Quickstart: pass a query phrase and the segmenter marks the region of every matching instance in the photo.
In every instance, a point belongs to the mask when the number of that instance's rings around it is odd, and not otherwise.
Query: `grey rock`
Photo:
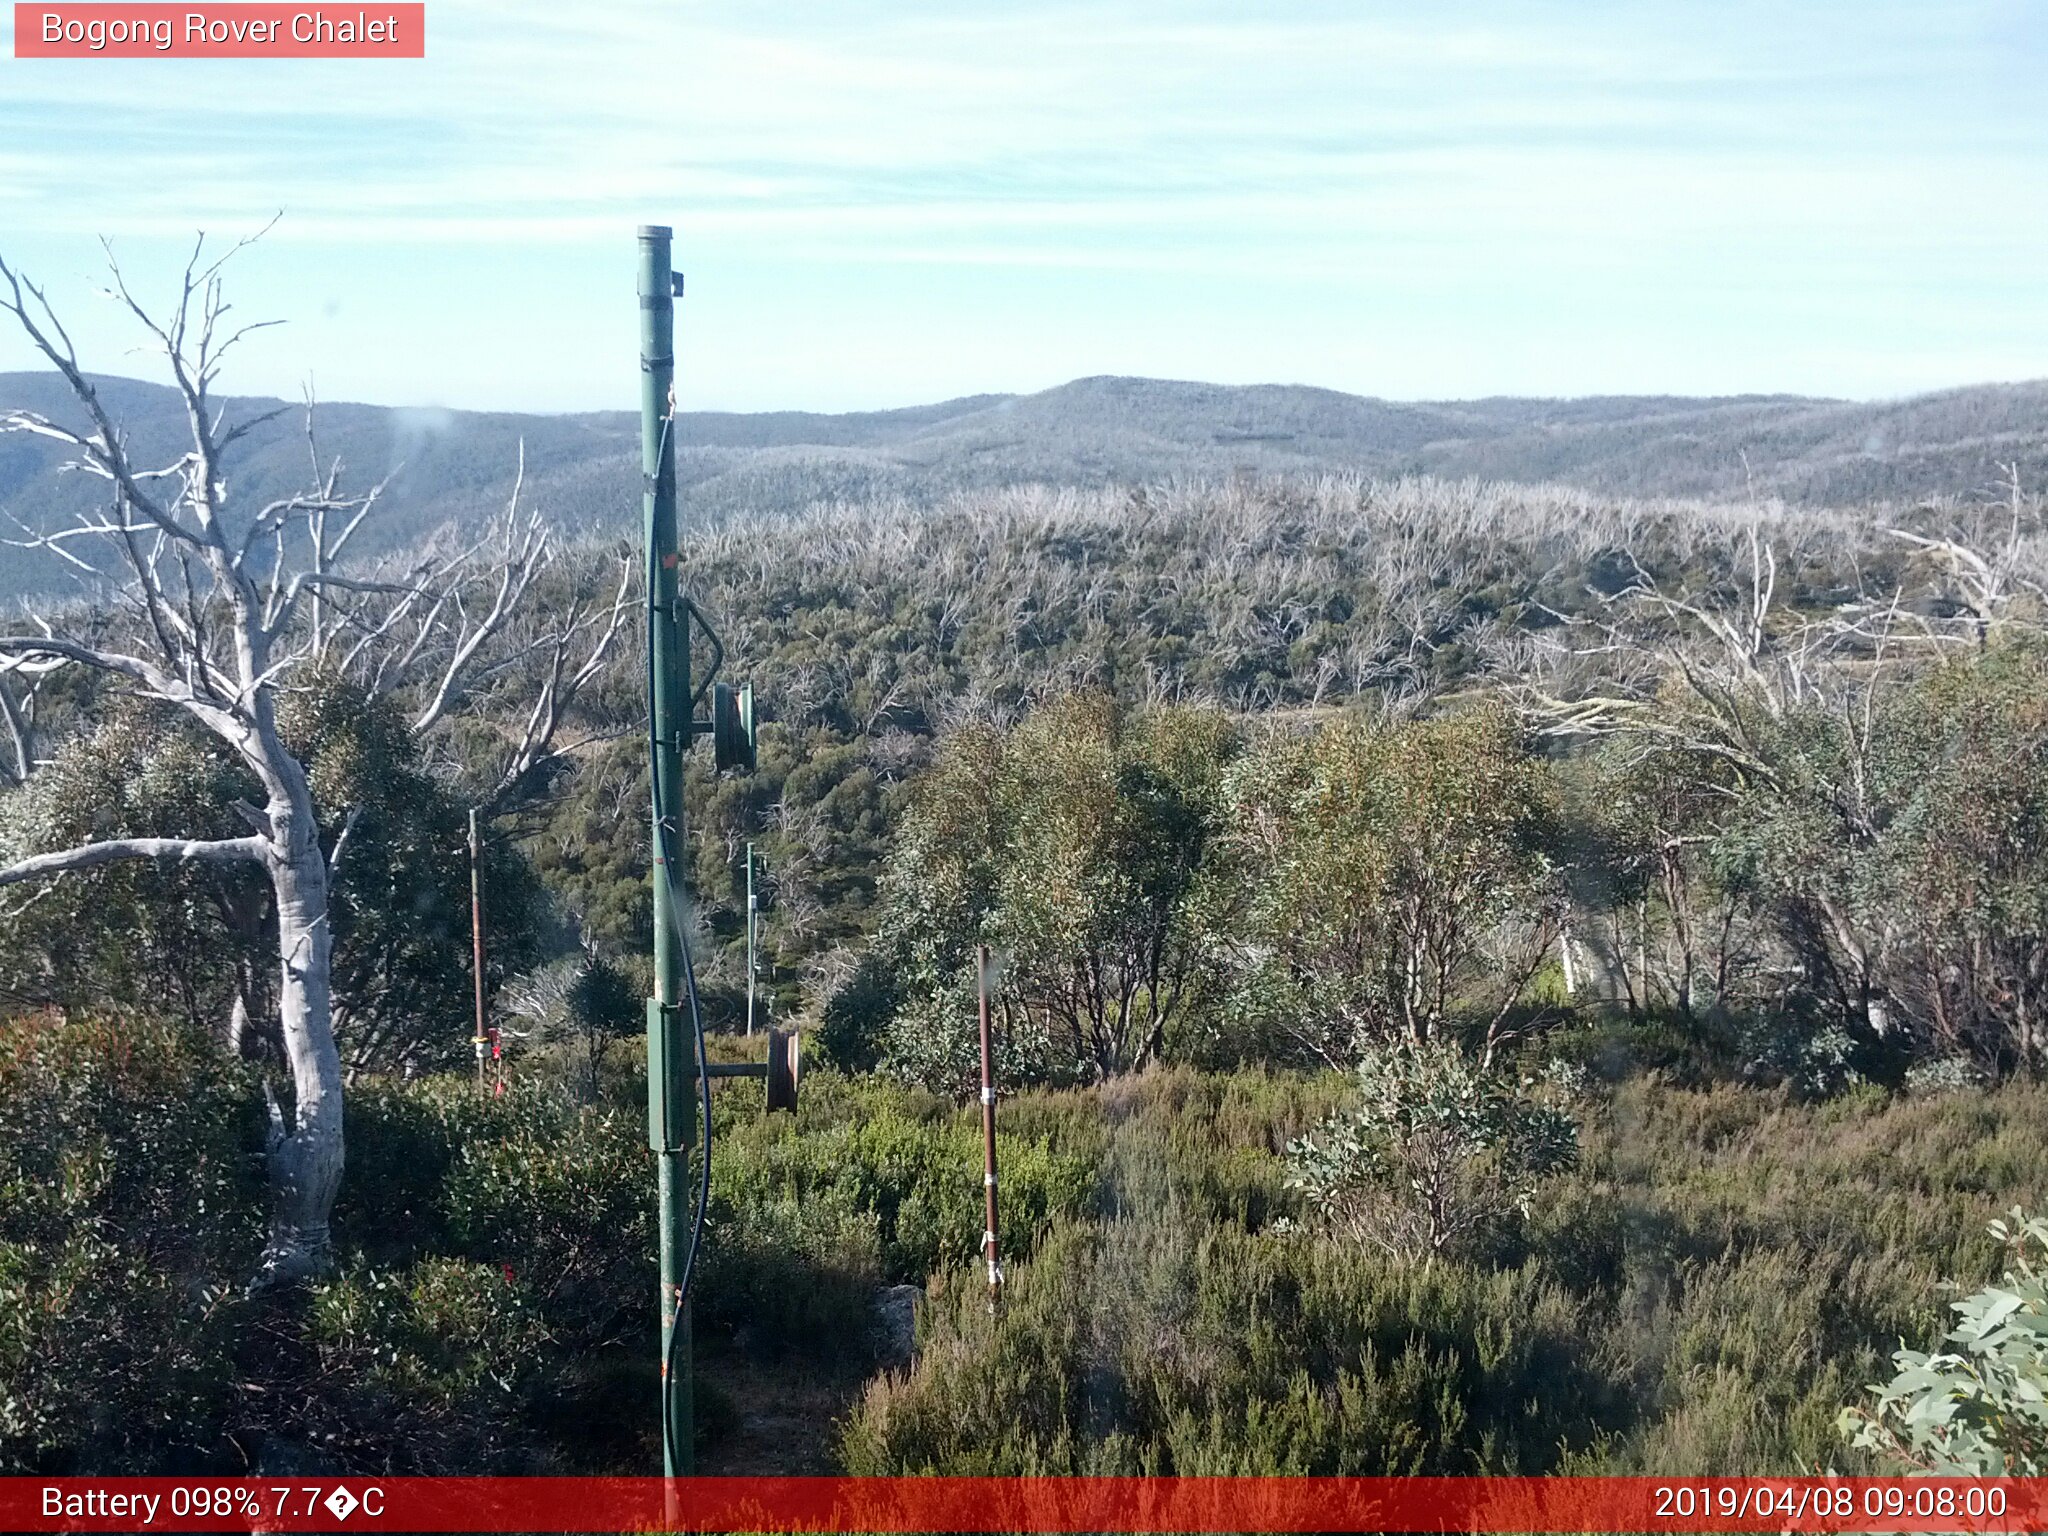
[[[873,1307],[877,1352],[880,1363],[889,1368],[908,1366],[915,1353],[917,1312],[924,1298],[923,1288],[915,1285],[904,1284],[884,1288],[877,1293]]]

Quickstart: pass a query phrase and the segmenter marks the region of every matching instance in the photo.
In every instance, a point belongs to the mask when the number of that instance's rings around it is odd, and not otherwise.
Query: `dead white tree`
[[[1551,737],[1588,738],[1635,735],[1650,749],[1678,750],[1721,760],[1743,775],[1767,782],[1775,772],[1758,738],[1760,728],[1802,705],[1840,694],[1844,678],[1868,678],[1873,650],[1881,664],[1884,644],[1896,633],[1897,605],[1858,604],[1820,617],[1789,616],[1778,594],[1779,557],[1757,522],[1743,530],[1743,548],[1733,561],[1738,597],[1728,604],[1668,592],[1627,552],[1636,580],[1605,603],[1607,614],[1584,619],[1557,613],[1558,633],[1530,651],[1530,671],[1512,690],[1533,724]],[[1575,670],[1592,686],[1568,693],[1556,683]]]
[[[26,782],[36,763],[35,729],[32,711],[35,692],[40,680],[21,662],[0,658],[0,724],[5,726],[7,755],[0,758],[0,779],[18,786]],[[17,694],[13,673],[24,673],[25,687]]]
[[[1831,819],[1844,849],[1875,849],[1885,837],[1878,736],[1885,701],[1939,657],[1986,646],[1994,628],[2030,626],[2044,587],[2015,494],[2004,548],[1985,555],[1965,540],[1891,531],[1924,555],[1936,578],[1921,589],[1880,590],[1863,583],[1829,606],[1792,600],[1772,532],[1799,533],[1782,517],[1753,516],[1736,531],[1723,590],[1716,595],[1669,592],[1637,562],[1634,581],[1591,618],[1568,618],[1526,652],[1526,663],[1509,687],[1532,726],[1551,737],[1621,742],[1631,768],[1661,757],[1692,760],[1680,781],[1696,803],[1676,823],[1657,827],[1654,873],[1676,964],[1666,990],[1686,1013],[1694,974],[1704,968],[1717,995],[1726,993],[1737,910],[1734,893],[1724,893],[1718,915],[1694,911],[1685,869],[1692,848],[1719,836],[1720,805],[1784,796]],[[1901,908],[1864,912],[1824,881],[1802,893],[1803,917],[1863,1026],[1882,1036],[1894,1024],[1882,981],[1900,936]],[[1634,1008],[1652,991],[1652,897],[1646,889],[1633,908],[1611,912],[1604,959],[1609,975]],[[1840,755],[1817,764],[1787,745],[1783,728],[1800,715],[1840,725]]]
[[[2030,506],[2016,463],[2005,465],[2005,492],[2002,503],[2005,525],[1995,540],[1987,537],[1970,538],[1958,533],[1933,537],[1894,527],[1892,535],[1921,551],[1947,579],[1947,594],[1973,628],[1980,649],[1988,647],[1993,627],[2009,618],[2022,601],[2031,603],[2036,620],[2048,598],[2048,585],[2040,577],[2043,544],[2038,503]],[[1980,533],[1986,536],[1993,531],[1987,526]]]
[[[274,1004],[292,1089],[289,1113],[271,1097],[269,1236],[256,1282],[271,1285],[322,1271],[329,1263],[328,1218],[344,1166],[343,1077],[332,1021],[330,896],[355,823],[348,807],[325,807],[338,830],[326,844],[306,769],[279,734],[276,700],[294,677],[318,666],[355,673],[375,691],[414,686],[424,696],[413,725],[424,733],[462,703],[483,672],[512,664],[492,650],[552,553],[547,529],[513,498],[506,515],[475,543],[396,571],[356,573],[339,567],[350,540],[378,502],[381,487],[344,494],[337,463],[322,469],[306,409],[313,473],[308,489],[246,513],[230,508],[225,462],[235,445],[284,406],[231,424],[212,392],[225,356],[258,325],[229,326],[221,268],[248,240],[209,261],[202,236],[186,265],[173,304],[159,315],[137,301],[110,253],[111,294],[145,330],[184,406],[189,447],[165,466],[138,465],[43,290],[0,259],[0,305],[65,382],[82,416],[77,428],[24,410],[0,412],[0,429],[59,441],[73,456],[72,468],[105,483],[103,507],[27,541],[86,571],[127,620],[111,641],[85,626],[32,618],[27,633],[0,633],[0,667],[23,675],[65,665],[92,668],[129,694],[178,708],[224,742],[260,788],[263,804],[237,804],[249,834],[227,839],[130,838],[37,854],[0,869],[0,885],[44,879],[131,858],[188,864],[246,863],[263,871],[272,899],[279,962]],[[624,622],[623,597],[600,623],[581,613],[530,638],[529,649],[558,648],[513,758],[529,765],[548,751],[574,689],[594,676]],[[78,553],[96,544],[99,564]]]

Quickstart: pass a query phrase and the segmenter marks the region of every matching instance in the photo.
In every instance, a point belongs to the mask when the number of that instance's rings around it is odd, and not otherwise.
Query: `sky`
[[[1319,385],[1389,398],[1790,391],[1867,399],[2048,371],[2048,2],[1460,0],[1006,0],[428,1],[425,60],[17,60],[0,44],[0,253],[47,285],[93,369],[146,375],[151,365],[101,291],[104,236],[143,295],[165,291],[196,231],[231,240],[283,217],[229,269],[238,316],[287,322],[250,339],[226,381],[235,391],[412,405],[529,410],[629,409],[636,403],[634,229],[671,223],[689,290],[679,316],[680,393],[693,408],[845,410],[1046,387],[1093,373]],[[18,336],[0,332],[0,371],[32,364]]]

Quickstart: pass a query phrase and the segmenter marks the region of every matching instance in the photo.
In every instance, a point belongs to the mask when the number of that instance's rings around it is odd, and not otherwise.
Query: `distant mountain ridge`
[[[1774,497],[1810,504],[1898,503],[1984,494],[2013,462],[2030,486],[2048,482],[2048,381],[1970,387],[1878,403],[1779,395],[1394,402],[1301,385],[1234,386],[1102,375],[1030,395],[986,394],[902,409],[838,414],[686,412],[677,421],[686,516],[707,519],[786,514],[822,500],[877,497],[932,498],[958,490],[1030,482],[1082,485],[1251,474],[1351,472],[1570,484],[1623,496]],[[340,456],[358,484],[391,476],[380,542],[397,546],[446,521],[471,522],[503,502],[523,439],[529,494],[569,530],[625,534],[639,517],[638,416],[628,411],[551,415],[409,409],[333,402],[316,407],[321,456]],[[0,523],[49,527],[97,493],[93,481],[56,473],[64,455],[45,439],[0,435]],[[296,409],[249,436],[230,465],[232,490],[252,505],[304,483],[308,455]],[[180,451],[183,413],[170,389],[110,376],[96,382],[145,463],[170,460]],[[53,373],[0,374],[0,407],[28,408],[76,424],[77,414]],[[64,583],[51,557],[0,547],[0,598]],[[277,405],[272,400],[227,400],[230,419]]]

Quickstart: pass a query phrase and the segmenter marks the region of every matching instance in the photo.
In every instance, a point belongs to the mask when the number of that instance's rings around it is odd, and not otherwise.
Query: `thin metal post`
[[[980,1049],[981,1094],[985,1164],[985,1227],[983,1250],[987,1265],[990,1314],[998,1308],[1002,1280],[998,1250],[998,1212],[995,1092],[990,1011],[990,955],[986,944],[977,948],[977,979]]]
[[[473,1044],[479,1093],[485,1090],[487,1032],[486,1023],[484,949],[480,875],[481,847],[477,808],[471,807],[468,817],[468,850],[470,870],[474,993],[474,1031]]]
[[[746,917],[747,971],[746,1036],[751,1037],[754,1032],[755,1016],[757,917],[758,906],[755,885],[755,864],[754,845],[749,841],[745,846],[746,864]]]
[[[667,867],[665,849],[685,849],[682,762],[691,727],[687,617],[679,599],[679,557],[673,429],[673,283],[670,229],[644,225],[637,235],[646,581],[649,623],[654,822],[652,844],[655,995],[648,1010],[650,1144],[657,1155],[664,1476],[685,1475],[693,1470],[693,1409],[690,1315],[678,1292],[688,1230],[689,1151],[697,1137],[695,1063],[680,988],[684,963],[671,902],[671,877],[679,888],[685,871]]]

